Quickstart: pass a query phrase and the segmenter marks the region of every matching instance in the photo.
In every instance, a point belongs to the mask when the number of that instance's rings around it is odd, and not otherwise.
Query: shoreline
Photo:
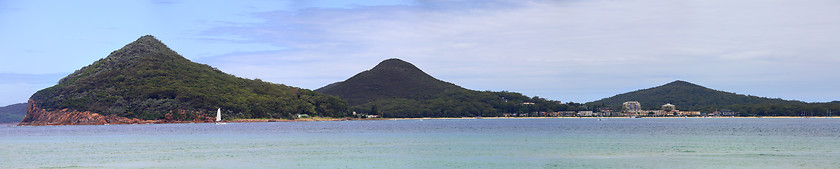
[[[315,118],[310,118],[290,119],[235,119],[227,121],[228,120],[223,120],[222,122],[242,123],[253,122],[287,122],[308,121],[344,121],[359,120],[361,119],[351,118],[333,118],[313,117]]]
[[[378,120],[441,120],[464,119],[600,119],[610,119],[633,118],[621,116],[623,117],[435,117],[413,118],[342,118],[328,118],[321,117],[292,119],[243,119],[223,120],[222,123],[241,123],[264,122],[301,122],[324,121],[355,121]],[[831,119],[834,117],[828,116],[808,116],[804,117],[798,116],[752,116],[748,117],[728,116],[700,116],[678,117],[671,116],[667,117],[639,117],[642,118],[665,119],[757,119],[761,118],[774,119]],[[172,124],[195,123],[216,123],[214,122],[179,121],[173,121],[167,122],[150,120],[145,123],[133,123],[129,124],[115,123],[111,124],[107,123],[103,124],[57,124],[35,125],[19,125],[19,123],[0,123],[0,125],[15,126],[52,126],[75,125],[122,125],[145,124]]]
[[[633,117],[619,116],[615,116],[613,117],[445,117],[437,118],[433,117],[415,118],[377,118],[375,119],[388,120],[416,120],[439,119],[596,119],[600,118],[607,119],[612,119],[631,118]],[[829,116],[809,116],[805,117],[797,116],[751,116],[745,117],[733,116],[692,116],[684,117],[668,116],[666,117],[639,117],[642,118],[671,119],[695,118],[696,119],[723,119],[727,118],[740,119],[766,118],[779,119],[798,119],[802,118],[806,119],[810,118],[819,119],[829,119],[834,118]]]

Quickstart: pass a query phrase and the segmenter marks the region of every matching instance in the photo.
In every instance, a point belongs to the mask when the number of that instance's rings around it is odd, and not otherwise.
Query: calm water
[[[168,124],[144,125],[0,127],[0,168],[170,168],[174,167],[183,168],[840,168],[840,119],[636,119],[622,118],[599,121],[595,119],[489,119],[467,120],[407,120],[308,122],[201,124]]]

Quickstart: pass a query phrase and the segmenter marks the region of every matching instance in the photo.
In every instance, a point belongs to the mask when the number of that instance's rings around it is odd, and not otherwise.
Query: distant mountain
[[[314,90],[317,92],[338,96],[345,99],[351,105],[358,105],[384,99],[401,98],[422,98],[440,94],[449,91],[466,91],[466,89],[450,83],[439,80],[427,74],[412,64],[398,59],[389,59],[383,61],[371,69],[360,73],[350,78],[343,82],[339,82]]]
[[[0,123],[16,123],[21,121],[24,117],[26,113],[26,108],[27,104],[25,103],[17,103],[19,104],[14,104],[3,107],[0,107]]]
[[[140,120],[154,120],[166,122],[189,121],[203,122],[211,120],[218,108],[222,108],[224,118],[289,118],[299,113],[322,116],[346,116],[349,110],[344,101],[338,98],[299,88],[236,77],[209,66],[192,62],[169,48],[151,35],[146,35],[88,66],[82,68],[60,80],[57,85],[41,90],[32,95],[26,117],[21,124],[27,125],[60,124],[136,123]]]
[[[500,116],[504,113],[528,112],[543,110],[566,109],[566,105],[562,105],[557,102],[536,97],[530,98],[518,93],[508,92],[484,92],[469,90],[448,82],[442,81],[427,74],[412,64],[399,59],[386,59],[371,69],[360,73],[344,81],[331,84],[320,88],[315,91],[340,97],[349,103],[355,111],[374,114],[380,114],[386,117],[454,117],[477,116]],[[536,102],[540,106],[522,106],[523,102]]]
[[[815,103],[811,104],[799,101],[784,100],[776,98],[769,98],[745,95],[711,89],[698,85],[683,81],[678,80],[661,86],[621,94],[585,104],[594,107],[602,106],[618,108],[626,101],[639,101],[644,109],[660,109],[661,105],[668,103],[675,105],[680,110],[700,110],[708,112],[720,109],[730,109],[741,112],[745,114],[758,115],[796,115],[797,110],[812,109],[807,111],[816,112],[820,112],[828,109],[831,103]]]

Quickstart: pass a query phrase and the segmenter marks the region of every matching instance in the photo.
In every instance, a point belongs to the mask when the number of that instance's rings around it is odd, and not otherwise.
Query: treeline
[[[825,103],[814,103],[770,104],[758,104],[722,106],[723,109],[727,109],[738,112],[737,116],[824,116],[829,115],[830,112],[835,112],[840,111],[840,102],[836,101],[835,102]],[[714,107],[708,107],[701,110],[706,112],[715,111]],[[831,113],[836,115],[839,113]]]
[[[709,113],[717,111],[725,111],[725,110],[737,112],[736,116],[823,116],[827,115],[831,112],[836,112],[840,111],[840,101],[833,101],[835,102],[823,103],[808,103],[800,102],[778,103],[741,104],[727,105],[712,105],[688,107],[681,107],[677,104],[677,109],[683,111],[699,111],[705,113]],[[619,105],[608,106],[601,104],[603,105],[585,105],[586,109],[589,110],[597,111],[601,108],[609,108],[620,112],[623,108]],[[659,110],[661,107],[644,106],[643,110]],[[831,113],[837,115],[840,113]]]
[[[431,96],[427,99],[423,98],[405,98],[382,100],[372,102],[352,107],[353,111],[364,114],[374,114],[389,118],[408,118],[431,117],[495,117],[504,116],[505,113],[517,113],[550,112],[573,110],[581,110],[585,107],[579,104],[562,104],[559,102],[537,97],[528,97],[519,93],[509,92],[492,92],[488,91],[482,92],[466,90],[451,90],[438,95]]]

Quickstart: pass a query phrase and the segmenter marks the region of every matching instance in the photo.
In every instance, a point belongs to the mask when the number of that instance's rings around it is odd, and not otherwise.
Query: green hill
[[[19,104],[14,104],[3,107],[0,107],[0,123],[16,123],[21,121],[26,113],[26,108],[27,104],[25,103],[17,103]]]
[[[389,59],[383,61],[373,68],[358,74],[344,81],[331,84],[314,91],[341,97],[349,102],[354,111],[362,113],[379,114],[385,117],[459,117],[482,116],[501,116],[505,113],[529,113],[537,111],[552,111],[568,109],[568,106],[557,102],[536,97],[530,98],[518,93],[506,92],[473,91],[435,78],[427,74],[412,64],[399,59]],[[531,102],[535,105],[523,105],[524,102]]]
[[[591,107],[610,107],[619,110],[622,104],[627,101],[637,101],[641,104],[643,109],[659,109],[661,105],[668,103],[676,105],[678,110],[692,110],[708,112],[723,109],[729,109],[740,112],[744,115],[789,115],[796,116],[804,112],[819,113],[824,113],[838,104],[834,103],[807,103],[799,101],[784,100],[777,98],[767,98],[733,93],[711,89],[698,85],[683,81],[678,80],[661,86],[621,94],[595,101],[585,104]]]
[[[57,85],[36,92],[31,98],[40,108],[48,110],[59,110],[66,109],[147,120],[161,119],[175,111],[197,112],[208,116],[218,108],[223,110],[224,118],[291,118],[293,114],[302,113],[319,116],[343,117],[347,115],[349,109],[344,101],[336,97],[321,94],[305,89],[236,77],[209,66],[192,62],[169,48],[151,35],[146,35],[88,66],[82,68],[60,80]]]
[[[379,100],[398,98],[423,98],[428,97],[446,92],[462,91],[467,90],[459,86],[439,80],[427,74],[412,64],[398,59],[388,59],[380,63],[370,70],[362,72],[350,78],[343,82],[339,82],[320,88],[315,91],[338,96],[345,99],[350,105],[357,105]]]

